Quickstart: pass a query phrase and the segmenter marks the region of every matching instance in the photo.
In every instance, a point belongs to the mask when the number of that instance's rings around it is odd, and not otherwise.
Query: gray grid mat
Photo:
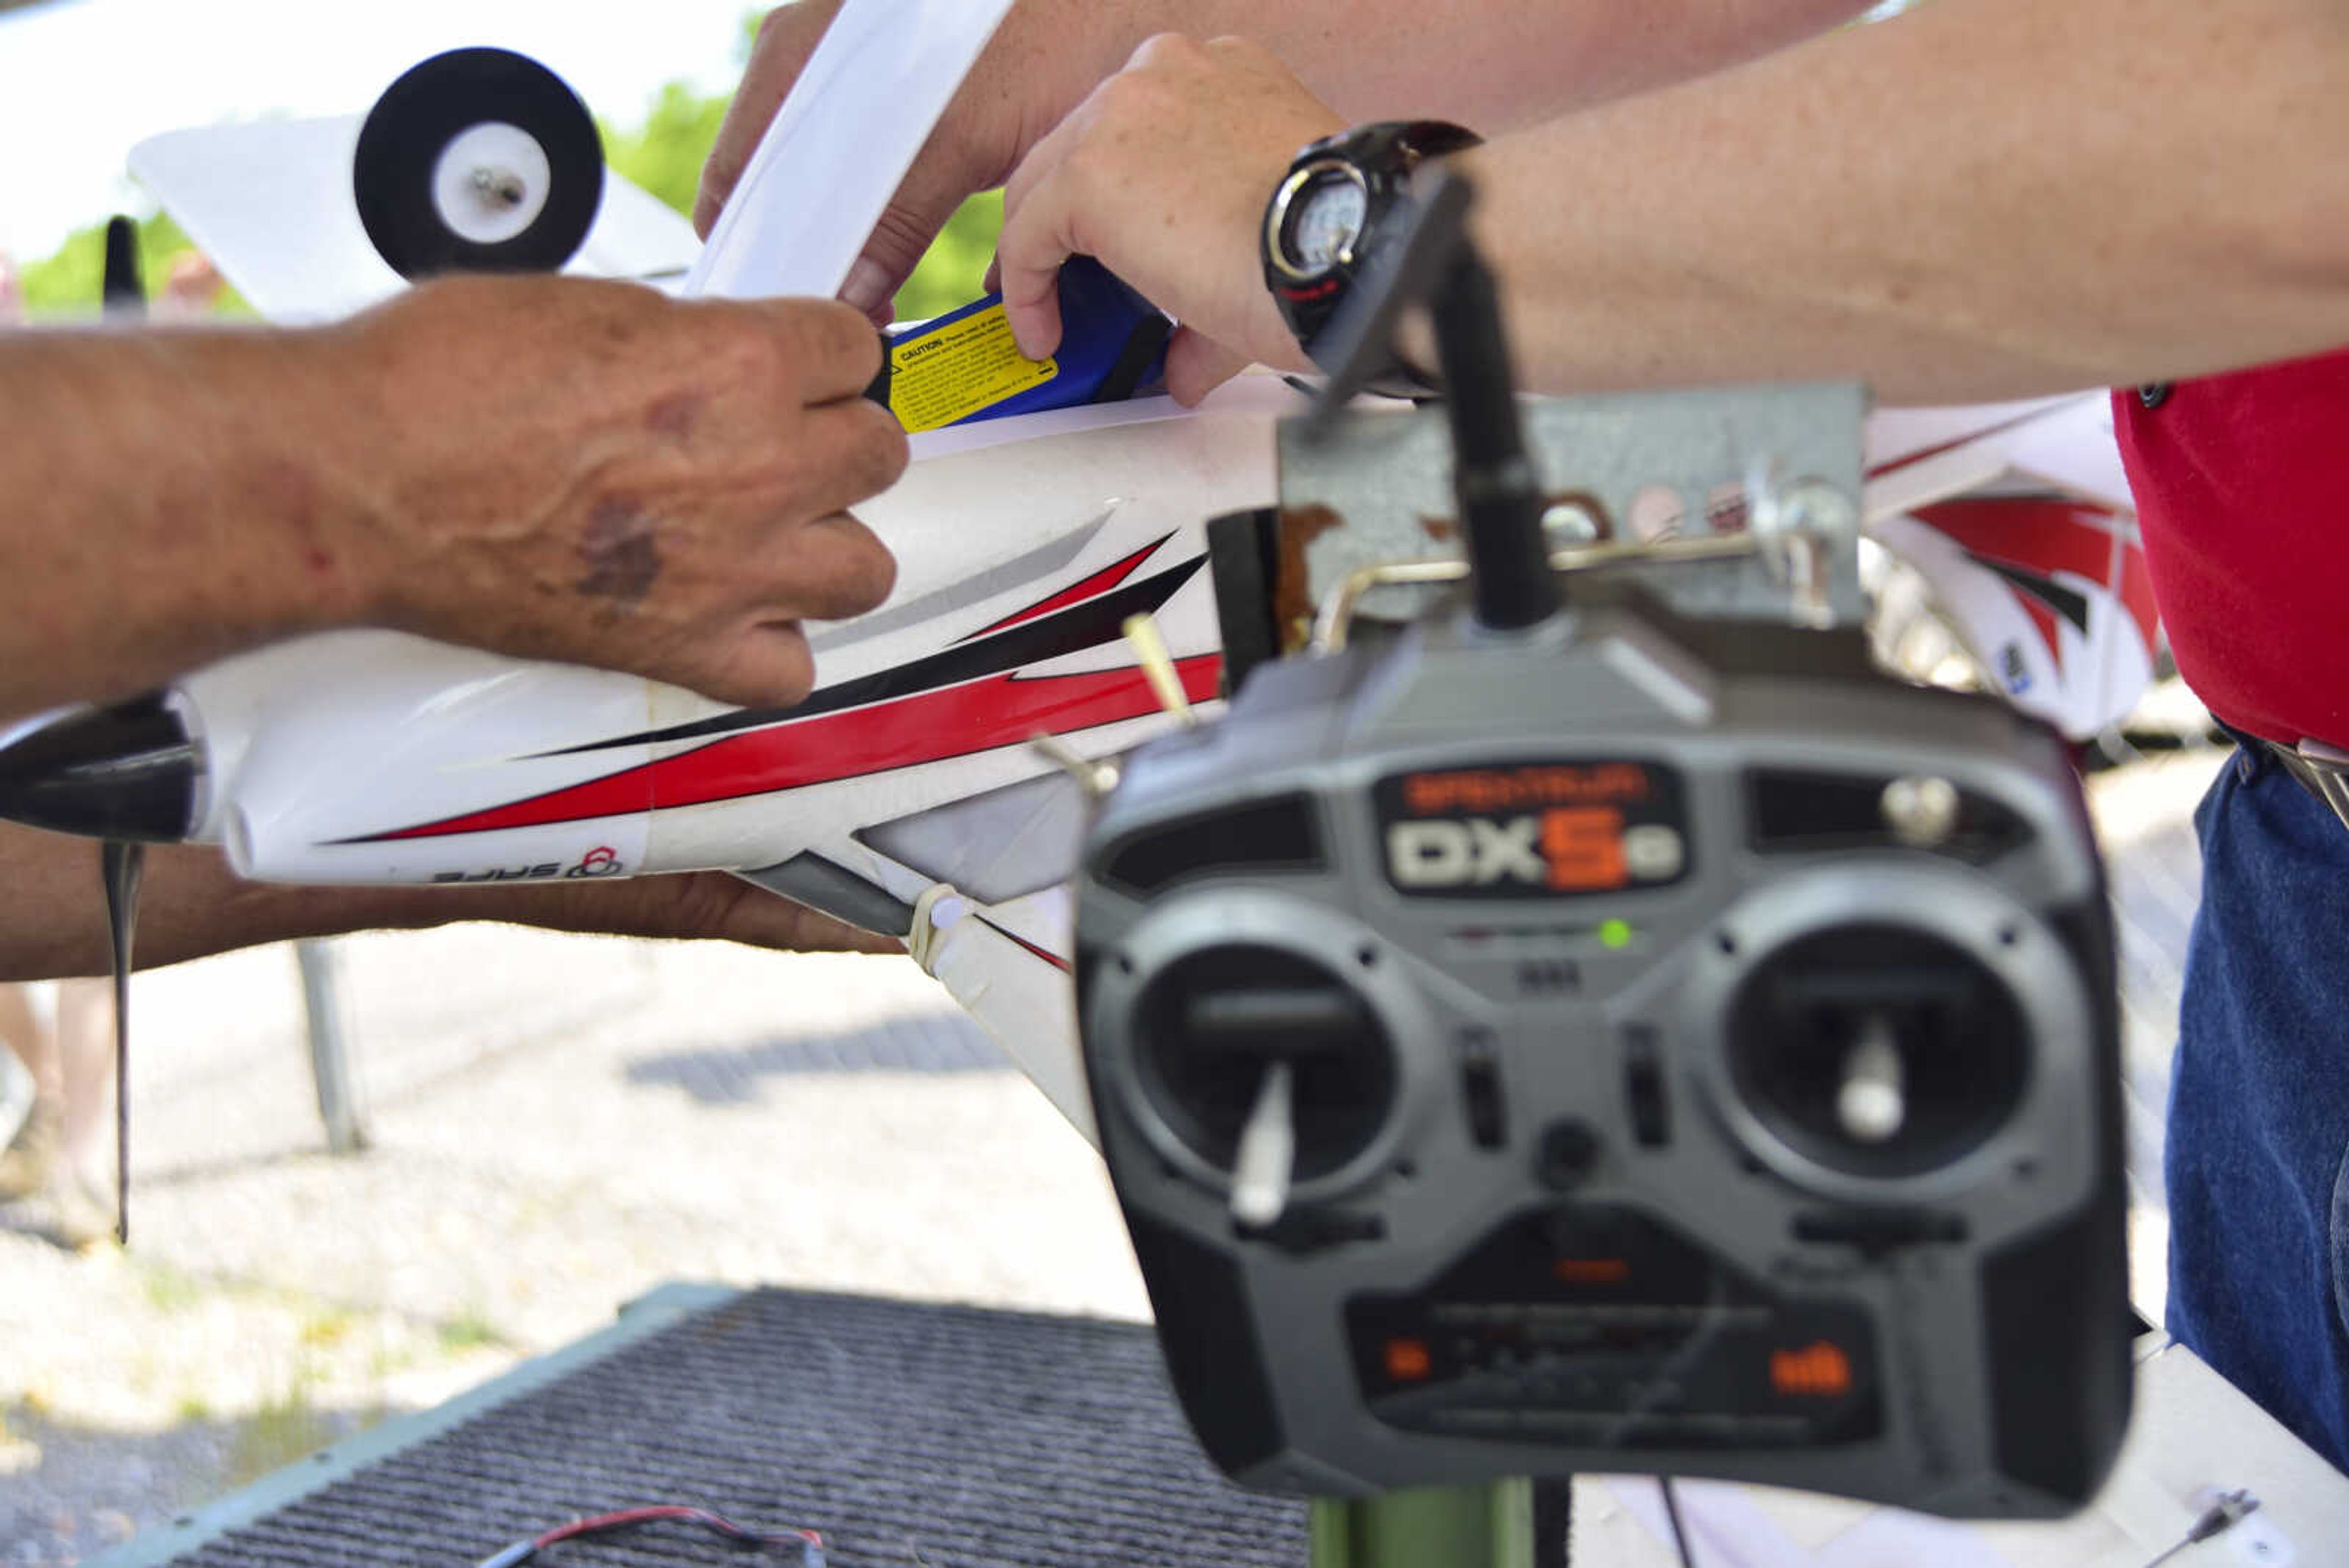
[[[669,1501],[712,1507],[754,1528],[815,1527],[839,1568],[1064,1568],[1200,1563],[1297,1568],[1306,1561],[1303,1506],[1245,1493],[1222,1481],[1200,1453],[1174,1404],[1151,1332],[1135,1325],[764,1290],[730,1298],[338,1479],[171,1561],[175,1567],[468,1568],[501,1546],[583,1513]],[[562,1543],[533,1560],[547,1568],[719,1563],[797,1567],[795,1552],[744,1552],[688,1526],[664,1525],[601,1540]]]

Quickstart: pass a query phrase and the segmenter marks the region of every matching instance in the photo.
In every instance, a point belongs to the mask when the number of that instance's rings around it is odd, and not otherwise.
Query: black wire
[[[2261,1507],[2260,1500],[2245,1489],[2222,1493],[2217,1501],[2204,1511],[2179,1540],[2148,1562],[2145,1568],[2160,1568],[2200,1543],[2228,1532]]]
[[[1695,1568],[1695,1563],[1678,1502],[1673,1478],[1661,1475],[1659,1481],[1662,1500],[1682,1568]]]
[[[740,1545],[757,1547],[796,1547],[804,1568],[827,1568],[821,1535],[811,1530],[792,1529],[771,1534],[746,1528],[708,1509],[684,1504],[654,1504],[578,1518],[512,1543],[474,1564],[474,1568],[518,1568],[545,1549],[560,1543],[658,1523],[691,1523]]]

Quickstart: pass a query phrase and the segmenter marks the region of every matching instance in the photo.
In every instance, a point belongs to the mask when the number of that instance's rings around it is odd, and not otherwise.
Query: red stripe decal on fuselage
[[[1978,429],[1967,431],[1936,443],[1901,454],[1868,468],[1864,477],[1872,480],[1915,466],[1994,435],[2009,432],[2054,411],[2046,407],[2031,410]]]
[[[1072,966],[1069,961],[1037,944],[983,917],[974,916],[984,926],[1036,957],[1065,973],[1072,971]]]
[[[1956,541],[1971,553],[2043,576],[2065,572],[2107,589],[2113,587],[2124,519],[2112,509],[2067,498],[2033,497],[1967,497],[1918,508],[1911,515]]]
[[[392,842],[544,826],[738,799],[951,759],[1023,742],[1039,733],[1073,732],[1143,717],[1160,709],[1140,669],[1127,668],[1031,678],[1008,673],[843,711],[731,735],[693,750],[525,800],[379,835],[357,842]],[[1177,661],[1183,689],[1195,703],[1218,695],[1222,656],[1208,653]]]
[[[2054,670],[2061,675],[2064,664],[2059,618],[2055,611],[2044,602],[2020,587],[2010,587],[2008,590],[2037,630],[2049,654]]]

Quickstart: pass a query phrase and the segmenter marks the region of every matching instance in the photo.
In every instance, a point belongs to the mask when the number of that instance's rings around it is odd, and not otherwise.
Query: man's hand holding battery
[[[1302,369],[1305,362],[1261,286],[1255,234],[1266,198],[1298,148],[1345,123],[1259,44],[1230,36],[1202,44],[1163,33],[1193,9],[1167,0],[1022,0],[1010,12],[924,148],[853,268],[842,298],[885,322],[894,295],[957,206],[972,192],[1004,185],[1007,203],[1000,275],[1021,347],[1033,357],[1050,352],[1059,337],[1054,282],[1061,261],[1087,253],[1185,325],[1170,346],[1167,379],[1176,397],[1192,402],[1252,359]],[[707,234],[771,119],[839,7],[836,0],[798,0],[769,14],[702,178],[695,223]]]
[[[1311,368],[1264,286],[1257,239],[1266,201],[1299,146],[1344,128],[1341,120],[1263,47],[1237,36],[1206,42],[1165,34],[1152,38],[1027,154],[1006,188],[1006,218],[996,268],[1013,330],[1024,354],[1040,358],[1057,348],[1061,329],[1055,285],[1061,265],[1073,254],[1090,254],[1182,324],[1168,348],[1167,383],[1176,399],[1190,404],[1252,361],[1300,370]]]

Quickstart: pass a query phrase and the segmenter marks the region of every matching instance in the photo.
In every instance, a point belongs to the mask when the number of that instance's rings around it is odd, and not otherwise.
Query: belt
[[[2349,827],[2349,752],[2313,740],[2304,740],[2296,747],[2264,739],[2261,742],[2281,763],[2286,771]]]

